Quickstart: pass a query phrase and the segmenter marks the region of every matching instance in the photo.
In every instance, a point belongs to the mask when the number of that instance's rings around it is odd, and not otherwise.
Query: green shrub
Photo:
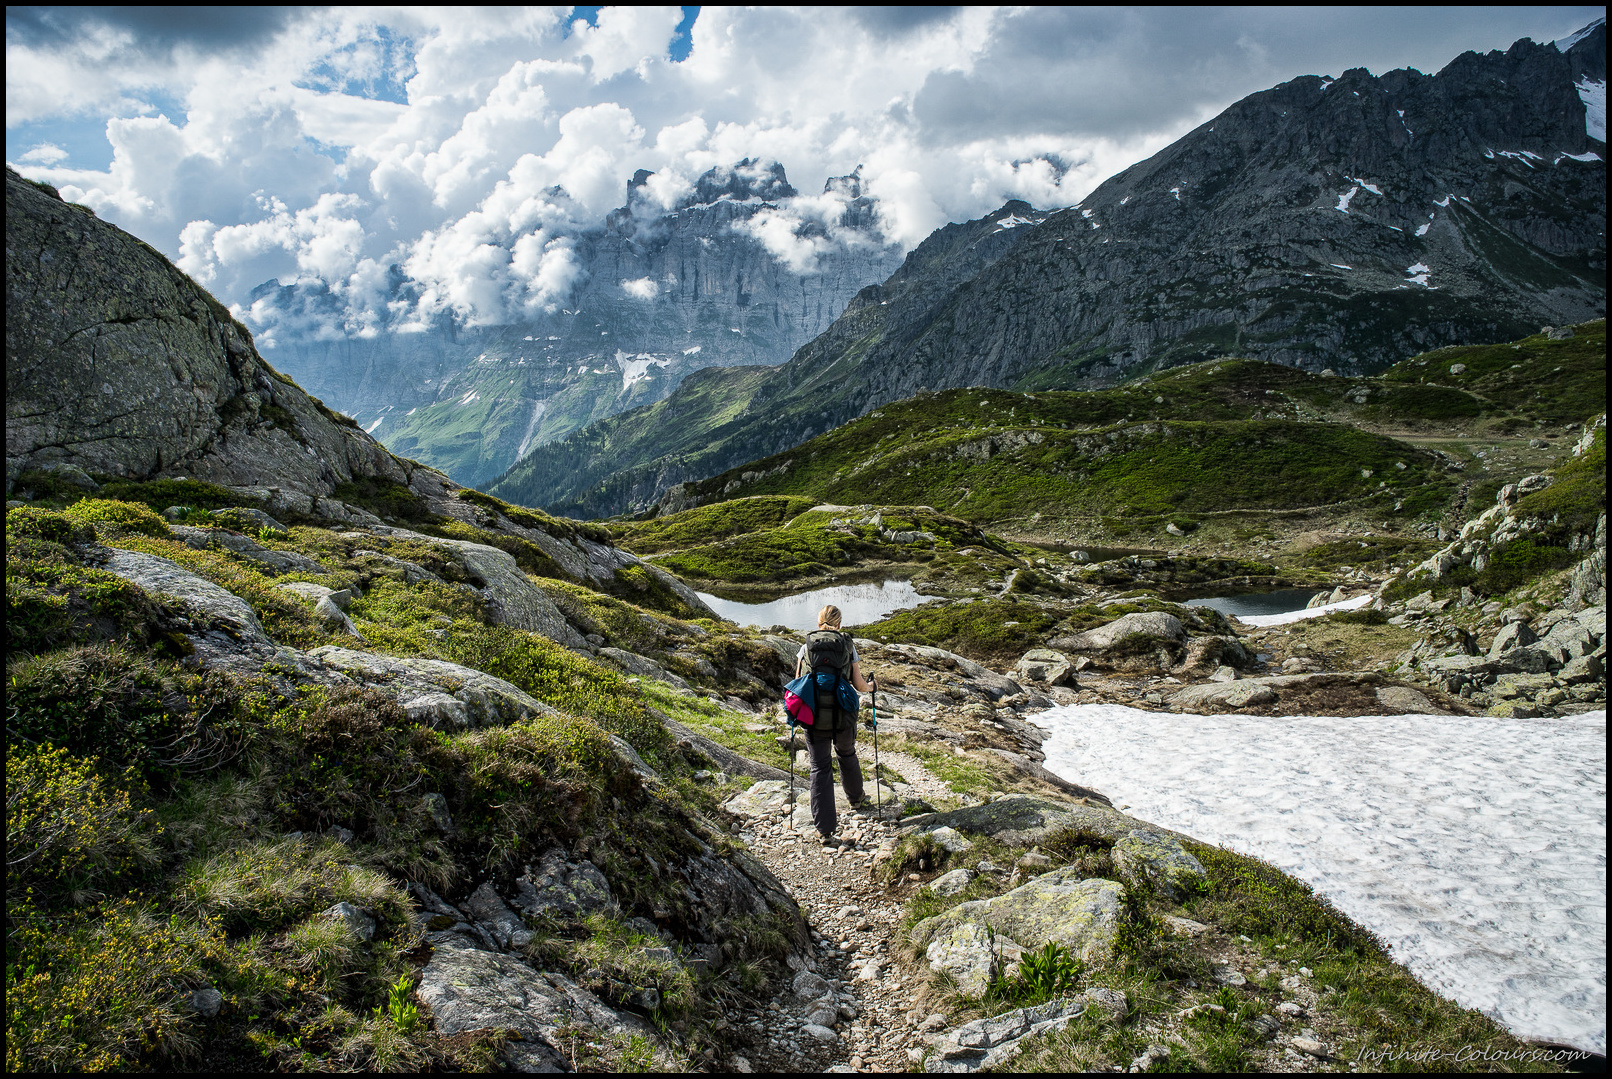
[[[137,902],[125,900],[66,924],[29,919],[7,940],[7,1071],[99,1071],[140,1068],[152,1056],[193,1060],[200,1050],[188,997],[192,987],[206,983],[201,963],[222,953],[221,940],[171,919],[159,919]]]
[[[87,523],[69,517],[60,511],[30,506],[9,508],[6,512],[6,529],[8,545],[20,539],[35,539],[63,545],[89,543],[95,540],[94,529]]]
[[[144,481],[111,480],[103,484],[99,493],[101,497],[142,504],[158,513],[174,505],[200,510],[209,510],[227,507],[247,507],[260,505],[260,501],[219,485],[196,480],[155,479]]]
[[[19,540],[7,546],[7,643],[13,652],[35,652],[63,645],[108,639],[124,634],[145,641],[158,609],[138,585],[104,571],[76,564],[68,549],[39,540]]]
[[[160,516],[146,505],[110,499],[84,499],[69,506],[62,512],[68,520],[80,524],[101,525],[112,535],[135,534],[163,538],[172,535],[168,525]]]
[[[8,745],[6,763],[8,905],[16,892],[41,899],[54,893],[79,892],[104,878],[156,861],[154,835],[160,831],[149,810],[136,808],[127,789],[109,784],[98,772],[98,760],[75,757],[64,749],[47,745]],[[138,782],[132,768],[119,777],[125,787]]]
[[[1220,929],[1256,937],[1296,938],[1335,954],[1353,953],[1375,959],[1386,958],[1386,950],[1377,937],[1342,914],[1326,898],[1315,895],[1310,886],[1257,859],[1188,840],[1184,845],[1206,868],[1210,891],[1206,900],[1218,910]]]
[[[75,753],[137,768],[148,780],[168,779],[182,773],[206,770],[233,756],[244,742],[245,732],[226,704],[230,693],[221,675],[198,677],[112,643],[59,650],[35,657],[19,656],[8,664],[7,701],[11,710],[9,733],[38,742],[62,746]]]
[[[1057,621],[1044,610],[1031,602],[1002,600],[983,600],[972,603],[925,606],[895,613],[887,618],[864,627],[861,633],[870,639],[929,645],[943,648],[980,661],[1014,661],[1028,649],[1039,645]]]
[[[383,518],[395,518],[415,522],[430,520],[433,516],[424,500],[407,487],[383,477],[373,476],[356,476],[334,487],[333,496],[342,501],[367,510]]]

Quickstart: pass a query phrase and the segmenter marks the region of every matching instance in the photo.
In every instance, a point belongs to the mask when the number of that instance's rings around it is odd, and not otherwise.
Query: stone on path
[[[929,887],[936,895],[947,897],[961,893],[974,878],[974,874],[968,870],[960,868],[949,872],[937,878],[930,883]]]
[[[944,1073],[967,1073],[1003,1065],[1016,1054],[1023,1039],[1033,1035],[1057,1031],[1085,1012],[1088,1006],[1086,996],[1082,994],[1076,996],[973,1021],[957,1028],[936,1046],[935,1056],[930,1059],[927,1070]]]

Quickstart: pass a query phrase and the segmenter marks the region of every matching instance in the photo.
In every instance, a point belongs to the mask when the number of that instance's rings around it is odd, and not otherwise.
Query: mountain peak
[[[746,158],[731,167],[716,166],[704,173],[695,183],[693,193],[680,202],[679,206],[701,205],[714,203],[724,198],[740,201],[756,198],[772,201],[796,197],[799,193],[788,181],[781,163],[775,161],[763,166],[758,159]]]

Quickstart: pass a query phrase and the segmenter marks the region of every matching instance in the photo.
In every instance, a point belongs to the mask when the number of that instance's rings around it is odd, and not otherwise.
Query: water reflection
[[[1304,609],[1314,596],[1328,590],[1319,589],[1294,588],[1261,593],[1191,599],[1184,601],[1184,605],[1209,607],[1225,615],[1237,617],[1275,615]]]
[[[699,593],[700,598],[721,616],[743,625],[762,627],[784,625],[796,631],[805,632],[816,628],[817,614],[823,605],[832,604],[841,608],[844,627],[877,621],[896,611],[915,607],[932,597],[920,595],[910,581],[888,580],[878,584],[868,583],[835,586],[784,597],[765,603],[745,603],[723,599],[707,593]]]

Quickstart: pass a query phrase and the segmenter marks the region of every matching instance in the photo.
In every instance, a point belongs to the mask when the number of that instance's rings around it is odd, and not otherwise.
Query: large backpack
[[[851,684],[852,640],[849,634],[832,630],[817,630],[806,634],[807,664],[814,684],[816,703],[814,729],[832,731],[846,725],[854,725],[859,701]]]

